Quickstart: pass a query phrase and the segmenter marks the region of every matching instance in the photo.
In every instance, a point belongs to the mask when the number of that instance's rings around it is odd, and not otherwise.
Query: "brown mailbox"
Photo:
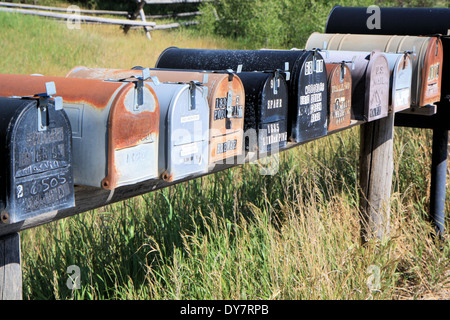
[[[228,158],[241,155],[243,151],[243,137],[245,94],[243,83],[236,74],[224,72],[208,72],[181,70],[150,69],[150,74],[157,77],[159,81],[173,83],[196,81],[201,83],[208,88],[208,100],[210,107],[210,128],[209,132],[210,140],[210,148],[209,163],[213,164]],[[70,77],[102,79],[117,79],[126,78],[143,74],[139,68],[131,70],[121,69],[106,69],[96,68],[76,67],[65,76]]]
[[[328,104],[329,108],[328,115],[328,131],[331,131],[343,128],[349,126],[351,122],[351,115],[352,81],[350,69],[348,67],[344,62],[339,63],[326,63],[328,82]]]
[[[366,51],[379,50],[388,53],[401,53],[410,52],[411,54],[413,71],[411,86],[411,105],[415,107],[422,107],[440,101],[441,92],[443,49],[441,40],[437,37],[402,36],[382,35],[340,34],[329,34],[313,33],[309,38],[306,45],[307,48],[322,48],[328,50]]]

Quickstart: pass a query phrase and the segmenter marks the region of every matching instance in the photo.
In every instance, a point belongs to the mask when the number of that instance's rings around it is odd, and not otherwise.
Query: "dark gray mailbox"
[[[297,142],[302,142],[312,140],[327,134],[327,76],[323,56],[315,50],[223,50],[197,49],[183,49],[172,47],[162,52],[156,64],[157,68],[191,69],[208,70],[221,70],[232,69],[236,70],[241,65],[241,71],[281,70],[288,84],[289,92],[289,109],[287,127],[288,137]]]
[[[246,137],[245,147],[249,151],[254,151],[258,150],[261,153],[265,153],[275,149],[277,150],[286,146],[288,136],[287,129],[288,103],[288,87],[284,77],[277,71],[273,72],[241,72],[238,74],[244,86],[245,92],[246,110],[244,118],[244,133]]]
[[[72,136],[70,124],[66,114],[62,109],[62,103],[60,99],[55,100],[47,96],[43,95],[39,97],[27,98],[0,98],[0,144],[2,151],[0,159],[0,201],[1,223],[12,223],[19,222],[31,217],[48,212],[75,206],[73,183],[72,162]]]

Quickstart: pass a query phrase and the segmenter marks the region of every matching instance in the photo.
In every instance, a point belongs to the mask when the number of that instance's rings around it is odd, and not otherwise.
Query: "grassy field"
[[[24,299],[356,299],[406,299],[449,298],[450,242],[448,236],[438,243],[431,235],[434,230],[428,221],[431,137],[427,130],[395,128],[395,170],[391,203],[392,227],[390,239],[386,242],[370,241],[362,245],[359,240],[358,181],[359,129],[354,128],[281,153],[278,173],[272,176],[260,175],[261,164],[248,164],[22,232]],[[65,24],[36,18],[0,13],[1,72],[63,76],[74,66],[81,65],[96,67],[127,68],[137,65],[152,66],[163,49],[172,46],[199,48],[243,48],[244,44],[214,37],[200,37],[188,30],[153,32],[151,43],[140,30],[132,31],[126,36],[116,27],[82,25],[80,30],[69,30]],[[80,271],[80,289],[68,289],[69,266],[77,266]]]

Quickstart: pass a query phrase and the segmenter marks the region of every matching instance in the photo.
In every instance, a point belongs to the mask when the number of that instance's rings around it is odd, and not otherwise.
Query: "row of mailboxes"
[[[9,181],[0,186],[0,212],[2,221],[16,222],[41,212],[66,208],[74,205],[73,184],[111,189],[152,179],[177,180],[195,174],[208,172],[210,166],[229,158],[242,155],[244,151],[270,152],[286,146],[288,140],[303,142],[326,136],[327,132],[350,126],[351,119],[372,121],[413,106],[419,107],[440,101],[443,51],[440,37],[386,36],[312,33],[304,50],[213,50],[168,48],[159,56],[155,69],[134,68],[129,70],[76,67],[64,78],[33,75],[0,75],[1,117],[2,144],[8,152],[1,160],[1,181]],[[44,87],[49,83],[57,85],[58,97],[54,99]]]
[[[288,85],[288,110],[287,135],[296,142],[303,142],[323,136],[327,134],[327,76],[324,61],[320,53],[316,51],[308,50],[293,51],[289,50],[222,50],[200,49],[184,49],[172,47],[164,50],[157,60],[155,67],[160,68],[210,70],[238,70],[247,72],[262,71],[277,71],[282,74]]]
[[[385,53],[398,54],[408,54],[411,60],[412,67],[410,105],[414,107],[421,107],[432,104],[440,101],[441,95],[441,91],[443,56],[443,49],[441,40],[437,37],[400,36],[378,35],[366,35],[358,34],[312,33],[307,41],[306,48],[321,48],[327,50],[350,52],[370,52],[374,50],[378,50]],[[395,63],[391,63],[391,68]]]
[[[62,209],[74,206],[74,188],[72,158],[72,134],[70,124],[66,114],[62,109],[61,99],[57,98],[50,98],[50,91],[54,91],[54,84],[48,82],[46,90],[44,84],[38,93],[29,97],[0,97],[0,147],[2,151],[0,158],[0,223],[11,223],[20,221],[49,211]]]
[[[444,54],[444,60],[442,72],[442,98],[450,99],[450,63],[448,62],[450,53],[450,34],[449,30],[450,12],[450,8],[414,8],[392,7],[376,7],[379,26],[372,26],[368,27],[367,21],[372,14],[368,13],[366,7],[348,7],[336,6],[330,12],[325,29],[325,33],[342,33],[374,35],[420,36],[438,36],[442,43]],[[415,50],[419,50],[418,46]]]

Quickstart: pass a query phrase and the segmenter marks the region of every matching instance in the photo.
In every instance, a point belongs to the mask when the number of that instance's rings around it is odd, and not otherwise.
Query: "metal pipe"
[[[448,130],[439,128],[433,129],[432,156],[431,172],[430,205],[430,213],[435,225],[436,232],[441,235],[445,232],[445,209],[446,187],[447,164],[448,150]]]

